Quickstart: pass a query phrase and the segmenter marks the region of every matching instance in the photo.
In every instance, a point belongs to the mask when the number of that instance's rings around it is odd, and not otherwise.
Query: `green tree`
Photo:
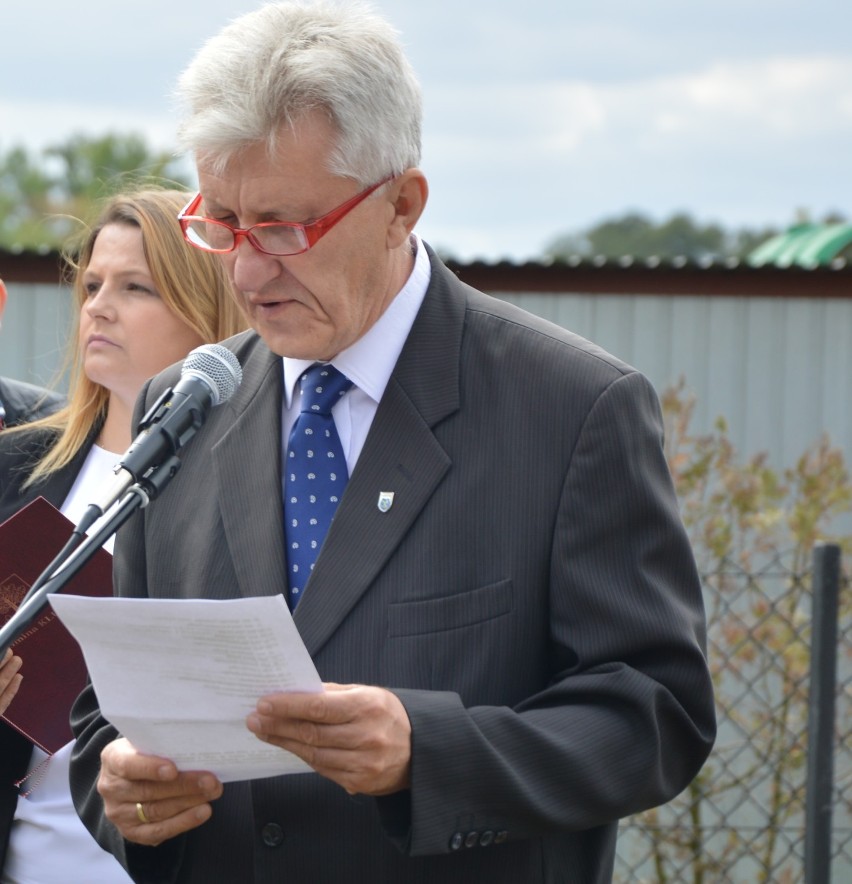
[[[773,229],[755,230],[727,230],[718,224],[700,224],[687,213],[677,213],[658,225],[643,213],[631,212],[622,216],[604,220],[584,231],[566,234],[555,238],[545,249],[545,255],[553,259],[565,258],[575,255],[590,257],[599,255],[613,260],[627,255],[642,259],[655,257],[666,259],[682,256],[692,260],[710,258],[743,257],[777,231]]]
[[[52,183],[46,172],[24,148],[16,147],[0,158],[0,245],[7,247],[17,245],[36,248],[41,242],[42,233],[40,229],[44,219],[50,210]]]
[[[96,139],[76,134],[63,143],[50,146],[37,153],[28,152],[24,147],[17,146],[0,155],[0,247],[41,250],[61,247],[82,221],[89,220],[95,203],[109,194],[134,183],[185,185],[189,183],[179,161],[169,152],[151,150],[140,135],[107,134]]]

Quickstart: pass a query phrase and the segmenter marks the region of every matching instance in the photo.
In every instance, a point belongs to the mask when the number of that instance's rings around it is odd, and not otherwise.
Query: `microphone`
[[[192,350],[183,362],[180,379],[176,386],[165,391],[141,420],[138,435],[114,468],[115,476],[102,491],[98,499],[89,505],[77,529],[81,535],[135,482],[139,482],[183,448],[203,425],[212,407],[227,401],[242,381],[242,369],[236,356],[229,349],[217,344],[207,344]]]

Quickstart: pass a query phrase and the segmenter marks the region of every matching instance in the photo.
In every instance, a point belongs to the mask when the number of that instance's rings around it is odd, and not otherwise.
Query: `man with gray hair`
[[[77,810],[92,833],[141,882],[376,882],[600,883],[611,880],[618,819],[669,800],[689,784],[711,750],[715,725],[701,589],[663,454],[660,404],[643,375],[586,340],[460,283],[414,231],[429,193],[420,164],[420,89],[391,26],[362,5],[281,2],[238,18],[202,48],[181,78],[180,91],[188,107],[181,137],[197,163],[200,189],[179,217],[189,247],[220,253],[253,330],[224,342],[243,364],[243,383],[226,405],[212,411],[166,493],[119,532],[114,579],[120,596],[223,599],[284,593],[326,689],[319,694],[275,693],[258,698],[244,725],[261,741],[299,755],[314,772],[223,784],[209,771],[179,771],[169,759],[143,755],[102,717],[93,689],[83,692],[71,717],[78,741],[70,777]],[[137,402],[137,419],[177,376],[175,368],[152,380]]]
[[[13,426],[41,418],[58,410],[63,401],[60,395],[28,383],[0,376],[0,431],[6,426]],[[7,289],[2,279],[0,279],[0,322],[3,315],[8,297]]]

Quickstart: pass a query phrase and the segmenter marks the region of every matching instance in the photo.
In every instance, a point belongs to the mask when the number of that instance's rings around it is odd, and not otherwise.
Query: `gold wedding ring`
[[[145,813],[142,803],[138,802],[136,804],[136,812],[138,820],[143,824],[151,824]]]

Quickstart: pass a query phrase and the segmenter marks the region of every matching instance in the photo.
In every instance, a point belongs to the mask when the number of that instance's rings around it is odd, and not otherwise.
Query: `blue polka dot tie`
[[[288,597],[291,608],[295,608],[303,592],[348,479],[348,471],[340,440],[331,413],[332,407],[353,383],[331,365],[316,363],[301,376],[301,412],[290,433],[286,462],[284,512],[288,567]]]

